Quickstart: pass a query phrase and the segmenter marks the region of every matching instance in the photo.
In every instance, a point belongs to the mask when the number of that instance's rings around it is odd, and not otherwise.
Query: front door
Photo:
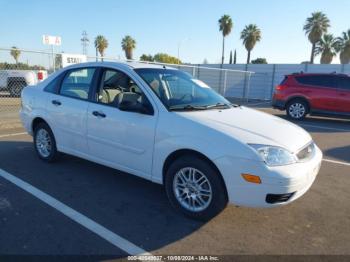
[[[113,69],[105,69],[102,73],[101,81],[95,96],[96,101],[89,104],[87,116],[87,136],[90,155],[99,162],[106,165],[147,178],[151,176],[153,152],[155,131],[157,119],[157,114],[156,110],[145,112],[135,112],[121,110],[121,104],[127,104],[138,103],[146,106],[151,109],[153,108],[146,96],[135,82],[126,73]]]

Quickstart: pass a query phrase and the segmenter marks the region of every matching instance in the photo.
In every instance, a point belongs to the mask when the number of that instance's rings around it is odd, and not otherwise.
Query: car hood
[[[232,109],[216,110],[209,110],[185,112],[179,113],[184,117],[201,124],[226,134],[246,144],[261,144],[279,146],[285,148],[294,153],[298,151],[312,140],[311,136],[303,129],[296,125],[290,122],[266,113],[241,106]]]

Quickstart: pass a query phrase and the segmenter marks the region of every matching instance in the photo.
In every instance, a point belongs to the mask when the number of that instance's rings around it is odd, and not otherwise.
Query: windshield
[[[145,69],[134,69],[147,83],[160,99],[165,106],[170,110],[201,110],[217,108],[223,109],[231,107],[230,102],[217,93],[203,82],[180,70],[166,69],[154,69],[149,68]]]

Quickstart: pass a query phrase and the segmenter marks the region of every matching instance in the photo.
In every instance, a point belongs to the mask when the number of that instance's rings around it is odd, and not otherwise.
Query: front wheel
[[[308,107],[307,103],[303,100],[299,99],[294,99],[296,100],[293,100],[287,104],[286,110],[288,117],[294,120],[300,120],[304,119],[308,112]]]
[[[179,210],[187,216],[194,219],[207,221],[222,211],[227,206],[227,198],[225,186],[218,171],[210,165],[207,161],[195,156],[185,156],[175,160],[170,166],[166,173],[165,182],[165,187],[167,195],[172,206]]]
[[[33,139],[34,137],[34,146],[39,158],[47,162],[52,162],[56,160],[59,154],[56,147],[56,142],[53,134],[50,128],[46,123],[42,122],[43,123],[39,123],[35,128],[34,133]]]

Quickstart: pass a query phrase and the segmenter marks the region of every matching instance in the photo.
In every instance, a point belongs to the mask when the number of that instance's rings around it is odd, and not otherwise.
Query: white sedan
[[[35,148],[38,155],[44,161],[51,162],[58,158],[59,152],[73,155],[123,171],[164,185],[170,203],[176,208],[192,218],[207,220],[219,213],[229,203],[241,206],[256,207],[272,207],[287,204],[302,196],[312,185],[320,168],[322,154],[308,133],[301,128],[289,122],[262,112],[232,104],[202,82],[181,71],[163,66],[151,65],[140,63],[109,63],[105,62],[73,65],[56,72],[47,79],[35,86],[26,87],[22,93],[22,106],[20,114],[24,126],[29,134],[33,135]]]

